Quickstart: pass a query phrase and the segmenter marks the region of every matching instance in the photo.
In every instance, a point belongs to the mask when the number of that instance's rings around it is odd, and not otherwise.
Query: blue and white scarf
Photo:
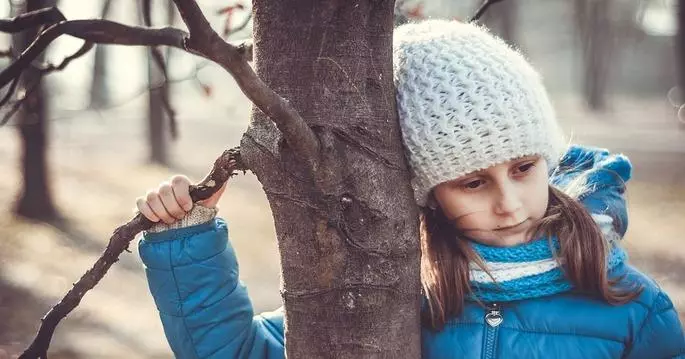
[[[505,302],[546,296],[569,291],[574,287],[565,276],[558,260],[555,256],[559,249],[558,238],[543,238],[513,247],[494,247],[472,242],[472,247],[482,258],[489,272],[486,272],[475,263],[470,263],[470,282],[473,293],[472,298],[485,302]],[[613,220],[610,216],[602,214],[592,214],[593,218],[600,228],[605,238],[611,246],[607,261],[607,265],[609,272],[624,262],[627,258],[627,254],[618,244],[620,237],[613,228]]]

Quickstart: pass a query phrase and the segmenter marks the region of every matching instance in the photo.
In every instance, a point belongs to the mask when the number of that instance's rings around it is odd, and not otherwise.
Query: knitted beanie
[[[398,112],[403,140],[412,171],[412,183],[417,204],[425,206],[431,189],[440,183],[526,155],[541,155],[546,159],[550,170],[555,167],[564,151],[565,144],[552,107],[540,77],[522,55],[481,27],[455,21],[430,20],[398,27],[394,33],[393,62]]]

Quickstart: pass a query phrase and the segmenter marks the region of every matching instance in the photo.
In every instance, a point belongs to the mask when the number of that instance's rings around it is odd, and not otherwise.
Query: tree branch
[[[319,142],[315,134],[295,109],[284,99],[267,86],[255,73],[244,58],[244,52],[223,40],[211,27],[195,0],[173,0],[190,32],[190,36],[186,39],[186,49],[191,52],[196,53],[219,64],[232,75],[245,95],[263,112],[274,122],[297,157],[307,164],[312,173],[317,172],[319,161]]]
[[[169,27],[154,29],[125,25],[106,20],[74,20],[72,21],[64,21],[53,25],[41,33],[27,49],[20,55],[18,59],[0,73],[0,88],[4,87],[17,75],[19,70],[28,67],[46,48],[49,44],[62,34],[67,34],[87,41],[96,43],[130,45],[140,45],[144,46],[163,45],[184,49],[184,39],[188,36],[185,31]]]
[[[19,81],[21,77],[21,73],[19,73],[12,81],[8,90],[2,100],[0,100],[0,108],[1,108],[6,104],[7,104],[14,93],[18,85]],[[7,121],[2,121],[1,123],[0,121],[0,126],[1,126]]]
[[[496,3],[503,1],[504,0],[485,0],[476,12],[468,21],[469,23],[477,21],[483,16],[490,6]]]
[[[11,19],[0,19],[0,32],[9,33],[16,33],[29,28],[35,28],[41,25],[51,24],[66,20],[66,19],[59,9],[53,7],[45,8],[19,15]]]
[[[42,73],[46,74],[57,71],[61,71],[69,65],[72,61],[81,57],[87,53],[96,45],[92,42],[86,41],[75,53],[65,58],[59,65],[49,64],[45,66],[39,68]]]
[[[47,353],[54,331],[61,320],[65,317],[79,304],[85,293],[94,287],[103,277],[112,265],[117,262],[120,254],[127,249],[131,241],[139,232],[149,229],[154,223],[139,213],[127,223],[117,228],[110,239],[108,246],[92,267],[79,279],[62,299],[42,318],[40,328],[33,341],[19,358],[24,359],[30,359],[47,358]],[[191,199],[195,202],[208,198],[213,194],[231,177],[239,170],[247,170],[240,157],[239,147],[225,151],[215,162],[211,172],[198,184],[190,187]]]

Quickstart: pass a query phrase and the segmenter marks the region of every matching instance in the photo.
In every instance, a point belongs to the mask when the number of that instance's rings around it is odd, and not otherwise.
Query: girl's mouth
[[[494,230],[495,232],[508,235],[515,234],[519,233],[526,228],[529,221],[529,219],[527,219],[515,225],[511,226],[504,227],[498,228]]]

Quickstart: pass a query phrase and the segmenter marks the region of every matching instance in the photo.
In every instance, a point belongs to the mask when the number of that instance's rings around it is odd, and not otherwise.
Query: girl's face
[[[549,196],[548,189],[548,172],[546,160],[538,155],[519,158],[439,184],[434,189],[435,198],[445,214],[456,226],[458,230],[479,243],[494,246],[514,246],[525,242],[530,239],[526,232],[537,220],[543,217],[547,209]]]

